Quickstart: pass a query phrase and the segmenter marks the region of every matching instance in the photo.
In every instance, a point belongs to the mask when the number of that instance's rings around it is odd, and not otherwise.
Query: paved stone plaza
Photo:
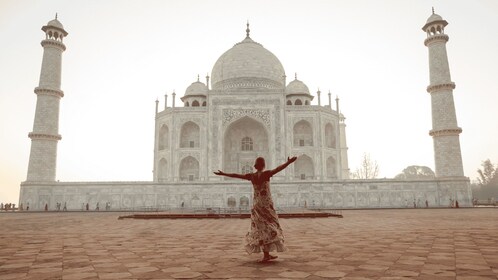
[[[243,248],[243,237],[249,225],[249,219],[157,220],[118,220],[119,213],[106,212],[78,213],[0,213],[0,279],[175,279],[179,278],[212,279],[383,279],[498,279],[498,208],[483,209],[431,209],[355,210],[343,211],[344,218],[281,219],[289,252],[281,253],[275,262],[263,264],[258,262],[260,255],[247,255]]]

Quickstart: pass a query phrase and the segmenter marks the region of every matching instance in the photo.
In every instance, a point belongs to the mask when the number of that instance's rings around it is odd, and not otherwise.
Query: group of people
[[[0,206],[0,210],[3,211],[7,211],[11,210],[12,211],[16,210],[16,204],[10,203],[5,203],[7,204],[1,203]]]
[[[90,206],[88,202],[86,204],[84,203],[83,202],[81,211],[82,210],[90,211]],[[105,206],[105,210],[107,211],[111,210],[111,204],[110,202],[106,202]],[[100,204],[101,203],[97,202],[95,207],[95,211],[100,211]]]
[[[58,202],[56,204],[56,210],[59,211],[61,210],[61,204],[62,203]],[[64,204],[62,211],[67,211],[67,206],[65,201]]]

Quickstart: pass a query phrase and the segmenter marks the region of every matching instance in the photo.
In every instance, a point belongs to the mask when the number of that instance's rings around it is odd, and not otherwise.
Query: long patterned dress
[[[286,251],[286,247],[284,245],[284,236],[274,207],[270,190],[270,183],[269,181],[272,175],[271,171],[263,171],[265,172],[257,173],[247,174],[247,179],[251,181],[254,189],[253,206],[251,213],[251,227],[246,236],[246,243],[245,248],[248,253],[258,253],[262,251],[274,251],[281,252]]]

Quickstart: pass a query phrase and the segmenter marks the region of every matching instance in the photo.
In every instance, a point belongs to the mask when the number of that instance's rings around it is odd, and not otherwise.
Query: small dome
[[[286,93],[289,94],[310,94],[308,87],[301,81],[296,79],[292,81],[287,85],[286,89]]]
[[[426,23],[430,23],[436,21],[443,21],[443,18],[439,15],[434,13],[427,19]]]
[[[59,19],[54,19],[52,20],[47,23],[47,26],[50,26],[62,29],[64,29],[64,28],[60,21],[57,20]]]
[[[444,27],[449,23],[443,19],[440,15],[436,14],[433,12],[429,18],[427,19],[426,23],[422,28],[422,30],[427,31],[427,28],[432,25],[436,23],[438,24],[442,24],[443,28]]]
[[[53,28],[60,31],[64,36],[67,36],[68,34],[64,29],[64,28],[60,21],[58,21],[57,16],[56,18],[48,22],[47,25],[43,26],[42,29],[45,33],[46,31],[47,33],[48,29]]]
[[[199,81],[197,81],[193,83],[186,89],[185,96],[190,95],[207,95],[208,90],[207,86],[203,83]]]

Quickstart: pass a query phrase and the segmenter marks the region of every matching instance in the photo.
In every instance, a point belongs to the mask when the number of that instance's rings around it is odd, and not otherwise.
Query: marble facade
[[[203,182],[180,182],[167,184],[150,182],[72,182],[35,184],[23,183],[21,191],[22,202],[34,210],[42,210],[46,203],[50,209],[54,209],[57,202],[66,203],[69,210],[82,210],[85,204],[89,203],[90,210],[94,210],[98,201],[101,208],[109,202],[112,210],[161,210],[175,208],[181,208],[182,202],[185,208],[232,208],[236,209],[250,207],[252,203],[252,187],[248,182],[236,181],[207,184]],[[417,180],[373,179],[375,180],[340,180],[324,182],[301,181],[291,182],[272,181],[272,196],[278,208],[296,207],[344,209],[349,208],[414,208],[414,203],[421,208],[426,208],[425,200],[430,207],[450,207],[451,201],[458,201],[460,206],[472,206],[471,195],[467,179]]]
[[[27,180],[21,183],[19,204],[30,205],[30,210],[54,209],[57,203],[67,204],[68,210],[84,210],[87,203],[92,210],[110,204],[112,210],[127,210],[166,209],[183,207],[196,208],[246,208],[252,205],[252,188],[250,183],[217,176],[212,173],[219,169],[229,173],[252,173],[254,161],[259,156],[265,157],[267,168],[273,168],[285,161],[287,156],[298,155],[298,161],[272,178],[272,193],[277,207],[359,208],[385,208],[428,207],[449,207],[453,201],[458,201],[460,206],[472,206],[469,179],[463,176],[459,140],[460,129],[457,125],[452,93],[454,86],[450,79],[445,47],[447,35],[443,34],[446,23],[440,16],[432,14],[424,27],[428,37],[431,83],[427,90],[432,95],[433,117],[433,130],[429,133],[434,139],[434,149],[436,165],[436,178],[428,180],[403,180],[387,179],[349,180],[345,117],[340,111],[338,99],[333,110],[331,96],[328,92],[328,105],[312,105],[313,96],[306,85],[296,77],[287,84],[284,68],[276,56],[251,38],[248,25],[245,38],[221,55],[204,83],[198,79],[191,84],[181,99],[183,107],[176,106],[176,93],[172,93],[172,107],[167,107],[167,96],[163,109],[159,110],[159,100],[156,105],[153,179],[149,182],[55,182],[57,144],[61,137],[58,133],[59,101],[64,95],[60,88],[61,56],[66,47],[61,41],[68,34],[57,19],[51,21],[42,29],[46,34],[42,72],[39,87],[35,89],[38,100],[33,131],[30,135],[32,145]]]

